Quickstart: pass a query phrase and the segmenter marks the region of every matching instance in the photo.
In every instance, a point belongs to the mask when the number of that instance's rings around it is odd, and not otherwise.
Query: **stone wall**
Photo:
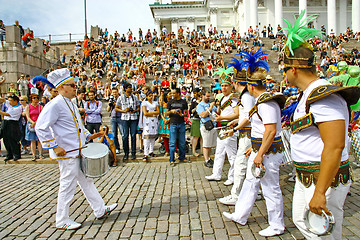
[[[19,29],[15,26],[6,26],[6,43],[4,47],[0,49],[0,69],[4,72],[2,76],[4,76],[7,81],[0,86],[0,93],[6,93],[10,83],[16,83],[16,82],[22,74],[29,74],[31,78],[42,73],[47,70],[53,65],[55,69],[61,63],[59,62],[60,56],[60,51],[58,47],[51,47],[49,51],[45,55],[43,51],[43,40],[37,38],[28,44],[32,45],[24,50],[21,45],[20,37],[20,33]]]

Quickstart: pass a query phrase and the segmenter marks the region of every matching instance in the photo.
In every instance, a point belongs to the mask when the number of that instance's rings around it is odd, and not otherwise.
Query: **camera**
[[[131,105],[129,108],[130,113],[131,112],[133,112],[133,107]]]
[[[114,107],[115,103],[114,96],[111,95],[109,98],[109,103],[108,103],[110,107]]]

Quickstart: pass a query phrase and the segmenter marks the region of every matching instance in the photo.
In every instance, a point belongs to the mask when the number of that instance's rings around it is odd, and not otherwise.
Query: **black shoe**
[[[14,161],[16,161],[20,159],[22,158],[20,157],[16,157],[15,156]]]
[[[123,161],[127,161],[129,157],[128,155],[124,155],[123,160]]]
[[[213,168],[213,163],[214,163],[212,159],[210,159],[204,163],[205,166],[209,168]]]
[[[12,157],[6,157],[4,160],[5,162],[10,160],[14,158]]]
[[[134,154],[132,154],[131,159],[131,160],[135,160],[136,159],[136,155]]]

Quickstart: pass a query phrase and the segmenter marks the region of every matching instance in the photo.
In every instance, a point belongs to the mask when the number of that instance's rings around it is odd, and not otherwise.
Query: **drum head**
[[[88,142],[87,147],[80,151],[82,155],[87,158],[94,159],[100,158],[106,155],[109,151],[108,146],[102,143],[89,143]]]
[[[255,178],[260,178],[264,177],[266,171],[260,167],[261,168],[256,167],[254,163],[252,165],[252,173]]]
[[[308,228],[308,230],[315,234],[319,236],[324,235],[331,232],[333,226],[335,222],[333,220],[333,216],[327,216],[324,211],[322,215],[318,215],[314,213],[309,210],[307,210],[305,214],[305,219],[304,219],[306,227]]]

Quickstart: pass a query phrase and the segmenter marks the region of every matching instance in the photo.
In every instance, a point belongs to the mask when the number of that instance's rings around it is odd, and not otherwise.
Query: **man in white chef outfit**
[[[56,70],[48,74],[48,79],[39,77],[34,78],[33,82],[42,81],[58,90],[59,95],[46,105],[39,116],[35,129],[38,137],[41,142],[44,149],[49,149],[50,159],[58,161],[60,170],[60,183],[58,195],[56,219],[56,228],[63,229],[77,229],[82,225],[73,221],[69,218],[69,206],[76,189],[76,183],[78,183],[90,205],[93,210],[96,218],[101,218],[116,208],[117,204],[106,206],[95,186],[92,179],[86,177],[80,168],[80,151],[74,151],[67,153],[67,151],[83,147],[86,141],[92,139],[99,137],[102,133],[91,134],[85,128],[81,120],[81,117],[77,107],[70,101],[76,95],[76,84],[68,69],[65,68]]]

